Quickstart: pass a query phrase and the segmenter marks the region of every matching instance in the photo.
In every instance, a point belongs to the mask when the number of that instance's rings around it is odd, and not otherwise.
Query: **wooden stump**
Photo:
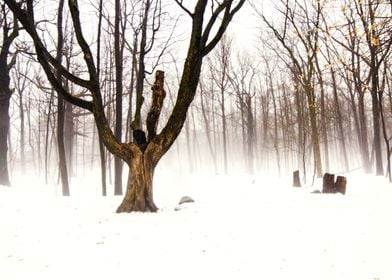
[[[336,183],[334,180],[335,175],[333,174],[325,173],[323,179],[323,188],[322,192],[325,193],[335,193],[339,192],[340,193],[345,194],[347,181],[346,177],[342,176],[337,176]]]
[[[346,177],[342,176],[338,176],[334,185],[335,192],[339,192],[340,193],[345,194],[346,190],[346,187],[347,181]]]
[[[293,173],[293,187],[301,187],[301,184],[299,174],[299,170],[295,171]]]
[[[333,174],[325,173],[323,177],[323,186],[322,193],[333,193],[335,192],[334,179],[335,175]]]

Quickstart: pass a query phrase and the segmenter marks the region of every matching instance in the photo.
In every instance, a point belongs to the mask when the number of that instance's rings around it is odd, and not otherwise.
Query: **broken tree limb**
[[[164,99],[166,95],[164,88],[164,72],[159,70],[156,72],[156,76],[154,84],[151,89],[152,89],[153,98],[149,112],[147,116],[146,125],[147,123],[148,142],[156,136],[157,127]]]

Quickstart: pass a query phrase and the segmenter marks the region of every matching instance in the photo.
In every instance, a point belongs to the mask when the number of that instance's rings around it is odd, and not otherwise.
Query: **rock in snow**
[[[194,203],[195,201],[189,196],[183,196],[180,201],[179,204],[180,205],[186,203]]]
[[[176,206],[174,210],[177,211],[179,211],[187,208],[187,206],[189,203],[193,203],[195,202],[191,197],[187,196],[183,196],[180,200],[178,206]]]

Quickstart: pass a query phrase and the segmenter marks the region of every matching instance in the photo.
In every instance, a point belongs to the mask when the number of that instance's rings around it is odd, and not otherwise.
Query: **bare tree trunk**
[[[376,171],[377,176],[383,175],[382,149],[381,148],[381,140],[380,117],[380,110],[378,96],[378,74],[375,69],[376,68],[371,67],[373,70],[371,76],[371,94],[373,122],[373,127],[374,143],[375,149]],[[376,60],[372,56],[372,60]],[[372,64],[376,64],[373,61]]]
[[[321,102],[321,132],[323,141],[324,153],[325,161],[324,159],[326,173],[327,171],[328,173],[330,168],[329,165],[329,154],[328,137],[327,132],[328,130],[326,118],[325,99],[324,81],[322,72],[319,65],[318,57],[316,54],[315,58],[315,62],[318,76],[318,79],[320,86],[321,97],[320,95]]]
[[[386,151],[387,167],[386,173],[388,177],[390,182],[392,182],[391,165],[391,157],[390,159],[392,149],[391,148],[390,142],[392,139],[388,137],[388,132],[386,127],[386,123],[384,110],[383,101],[383,94],[386,88],[387,72],[387,63],[385,62],[382,82],[378,91],[378,95],[380,112],[382,129],[384,141],[386,147]]]
[[[23,93],[21,90],[19,93],[19,103],[20,127],[20,144],[21,162],[22,174],[25,174],[26,172],[26,166],[25,147],[25,117],[23,99]]]
[[[221,112],[222,130],[223,151],[223,155],[224,171],[225,174],[228,174],[228,165],[227,146],[227,136],[226,117],[226,112],[225,103],[224,90],[222,89],[220,93],[221,100],[220,105]]]
[[[190,130],[189,118],[188,118],[185,123],[185,130],[187,149],[188,157],[189,169],[190,173],[193,173],[194,171],[194,161],[193,163],[194,158],[192,155],[191,147],[191,143]]]
[[[10,122],[9,109],[12,92],[10,88],[10,70],[14,65],[16,58],[16,53],[9,64],[8,61],[10,46],[18,35],[19,26],[18,28],[16,17],[9,24],[8,9],[5,5],[2,5],[0,18],[0,22],[2,33],[2,38],[0,54],[0,127],[0,185],[11,186],[10,180],[8,162],[8,147],[7,143],[9,134]]]
[[[48,184],[49,168],[49,147],[50,149],[49,140],[49,131],[51,119],[52,109],[53,100],[54,96],[54,90],[52,90],[50,96],[49,105],[47,111],[46,122],[45,141],[45,184]]]
[[[151,162],[151,160],[144,155],[144,153],[140,152],[134,156],[129,166],[129,175],[126,195],[120,205],[117,209],[117,213],[130,212],[134,211],[149,212],[156,212],[158,209],[154,202],[153,197],[153,178],[155,166]]]
[[[200,85],[201,92],[200,95],[200,99],[202,114],[206,131],[206,135],[209,149],[211,157],[212,157],[214,168],[216,175],[218,172],[216,158],[216,153],[212,144],[211,135],[210,120],[211,119],[207,117],[207,111],[206,111],[203,99],[204,94],[202,85],[201,87]]]
[[[68,196],[70,195],[67,166],[64,141],[64,121],[65,123],[64,101],[62,96],[58,94],[58,99],[57,124],[57,140],[59,160],[59,169],[62,187],[62,192],[63,196]],[[62,26],[63,22],[63,14],[64,0],[60,0],[59,3],[58,12],[57,29],[58,33],[57,44],[57,52],[56,59],[60,65],[61,64],[62,58],[64,41],[63,34]],[[61,75],[57,72],[57,79],[61,82]]]
[[[330,71],[330,72],[332,80],[333,94],[334,96],[335,106],[337,114],[337,120],[339,136],[343,154],[344,164],[344,171],[347,172],[349,171],[349,166],[347,150],[346,145],[346,136],[343,129],[343,120],[340,107],[337,90],[337,86],[335,73],[332,67],[331,66]]]
[[[0,185],[4,185],[9,186],[11,185],[9,176],[8,167],[8,145],[7,145],[10,122],[9,111],[9,104],[11,96],[11,93],[6,85],[2,85],[7,83],[6,78],[2,76],[0,83]],[[0,72],[4,74],[4,72],[0,67]]]
[[[101,177],[101,181],[102,195],[105,196],[107,195],[106,176],[106,158],[104,144],[99,134],[98,136],[99,146]],[[100,78],[100,73],[101,65],[100,67],[101,55],[100,56],[101,48],[101,32],[102,28],[103,8],[103,0],[99,0],[99,15],[98,24],[97,45],[97,76],[99,80]]]
[[[305,135],[304,128],[304,123],[303,108],[301,100],[302,100],[298,83],[295,78],[293,82],[294,82],[295,86],[294,85],[295,90],[294,95],[295,93],[296,115],[296,121],[298,125],[297,146],[297,162],[298,168],[304,167],[303,171],[305,177],[306,173],[304,158],[305,151],[304,136]]]
[[[254,119],[252,109],[252,99],[249,93],[246,97],[247,118],[247,150],[248,168],[247,168],[250,175],[254,175],[254,123]]]
[[[120,46],[120,0],[115,0],[115,11],[114,50],[115,54],[116,80],[116,105],[115,128],[115,136],[118,142],[122,142],[122,96],[123,86],[122,81],[123,75],[122,52]],[[115,195],[123,195],[122,186],[122,170],[123,164],[121,158],[115,155],[114,162],[115,175],[114,192]]]
[[[74,115],[73,108],[72,104],[65,102],[64,105],[64,146],[66,158],[67,166],[67,168],[69,176],[73,176],[74,172],[74,166],[73,155],[74,149],[73,140],[75,136]]]
[[[273,102],[274,112],[274,141],[273,139],[274,144],[274,148],[276,153],[276,157],[279,175],[280,178],[281,174],[281,163],[279,147],[278,138],[278,123],[276,99],[274,89],[273,91],[272,77],[270,77],[270,88]]]
[[[322,171],[321,154],[320,150],[319,131],[318,131],[316,106],[314,94],[311,83],[309,81],[306,86],[306,93],[308,101],[310,120],[311,128],[312,142],[314,158],[315,166],[314,166],[317,177],[320,178],[322,177]]]

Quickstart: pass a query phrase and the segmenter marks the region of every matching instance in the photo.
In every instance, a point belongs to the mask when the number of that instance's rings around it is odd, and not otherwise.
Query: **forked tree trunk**
[[[129,164],[129,174],[126,194],[122,202],[118,208],[116,213],[121,213],[125,212],[128,213],[133,211],[148,212],[156,212],[158,209],[153,200],[153,178],[155,166],[153,165],[152,160],[146,153],[141,151],[133,156],[134,157]]]

